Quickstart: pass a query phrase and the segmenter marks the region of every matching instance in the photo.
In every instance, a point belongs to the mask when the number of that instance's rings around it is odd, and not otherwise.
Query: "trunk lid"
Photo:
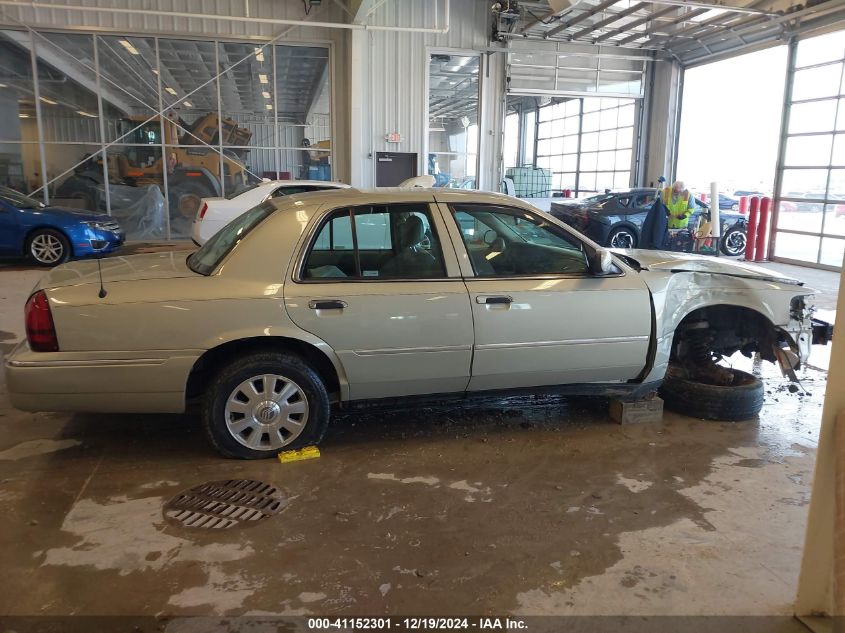
[[[146,254],[105,258],[100,260],[104,284],[128,281],[155,279],[167,279],[197,276],[187,265],[186,260],[190,253],[186,251],[176,251],[178,252]],[[99,284],[100,279],[97,260],[91,259],[63,264],[53,269],[41,278],[38,287],[46,289],[87,284]]]

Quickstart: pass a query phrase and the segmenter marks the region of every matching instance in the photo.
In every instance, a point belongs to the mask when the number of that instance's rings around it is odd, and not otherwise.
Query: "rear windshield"
[[[226,194],[226,199],[231,200],[240,195],[256,188],[265,183],[256,183],[256,184],[244,186],[239,188],[236,188],[232,191]]]
[[[615,194],[604,193],[585,198],[581,200],[582,203],[591,204],[596,204],[613,198]]]
[[[214,235],[198,250],[188,257],[187,264],[191,270],[202,275],[210,275],[231,250],[251,231],[275,211],[275,206],[272,202],[268,201],[253,208],[239,216]]]

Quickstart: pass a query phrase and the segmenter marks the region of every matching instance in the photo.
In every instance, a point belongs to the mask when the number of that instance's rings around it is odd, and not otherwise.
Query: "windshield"
[[[40,202],[30,197],[11,189],[4,187],[0,187],[0,198],[7,203],[20,209],[35,209],[42,208],[44,205]]]
[[[231,250],[251,231],[276,210],[272,202],[268,201],[247,211],[228,224],[213,236],[198,250],[188,258],[187,263],[190,269],[198,274],[210,275]]]

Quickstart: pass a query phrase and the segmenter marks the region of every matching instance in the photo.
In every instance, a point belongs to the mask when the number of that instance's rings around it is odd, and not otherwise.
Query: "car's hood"
[[[186,262],[189,253],[184,251],[104,258],[99,261],[102,271],[102,277],[105,284],[119,282],[152,279],[167,279],[193,276],[198,275],[189,269]],[[39,288],[53,288],[94,283],[99,283],[98,262],[94,259],[63,264],[53,269],[42,278],[39,284]]]
[[[734,276],[803,286],[803,282],[797,280],[765,268],[730,259],[708,256],[674,252],[634,249],[612,249],[612,252],[631,258],[638,262],[641,268],[649,270],[660,270],[670,272],[692,272]]]
[[[107,215],[98,213],[87,210],[73,208],[49,206],[43,208],[27,210],[27,213],[37,216],[70,219],[80,221],[109,221],[113,219]]]

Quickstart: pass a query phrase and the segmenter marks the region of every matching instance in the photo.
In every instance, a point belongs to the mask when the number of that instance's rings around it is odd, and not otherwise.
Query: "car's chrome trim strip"
[[[7,361],[8,365],[14,367],[91,367],[114,366],[131,366],[154,365],[160,365],[165,363],[167,359],[107,359],[85,360],[64,360],[42,361],[25,361],[11,360]]]
[[[353,353],[358,356],[389,355],[389,354],[430,353],[446,352],[467,351],[471,351],[472,345],[457,345],[455,346],[421,347],[407,348],[388,348],[365,350],[355,350]]]
[[[645,341],[649,340],[650,336],[644,335],[642,336],[618,337],[590,338],[552,341],[535,341],[516,343],[496,343],[476,345],[475,350],[482,350],[528,348],[564,346],[592,344],[617,343],[626,342]]]

